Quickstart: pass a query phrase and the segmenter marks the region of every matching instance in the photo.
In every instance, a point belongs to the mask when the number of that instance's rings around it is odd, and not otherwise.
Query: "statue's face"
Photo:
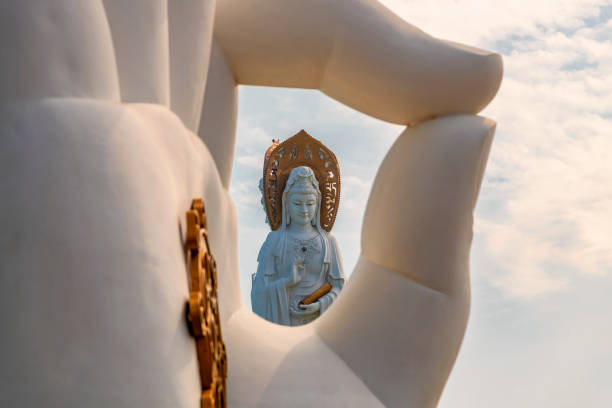
[[[302,225],[306,225],[312,222],[313,219],[316,214],[317,204],[317,197],[315,193],[296,193],[289,194],[288,211],[292,222]]]

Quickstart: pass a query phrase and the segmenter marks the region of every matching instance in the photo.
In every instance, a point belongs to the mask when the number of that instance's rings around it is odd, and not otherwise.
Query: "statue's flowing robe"
[[[288,233],[283,229],[270,232],[260,250],[258,257],[258,268],[252,282],[251,299],[253,312],[262,317],[272,322],[285,325],[291,325],[289,307],[290,301],[286,285],[291,271],[289,267],[291,260],[287,259]],[[323,260],[320,273],[325,275],[324,281],[332,284],[332,290],[320,299],[321,308],[319,314],[323,313],[328,308],[338,295],[344,283],[344,276],[341,259],[336,239],[333,235],[323,231],[321,235],[323,243]]]

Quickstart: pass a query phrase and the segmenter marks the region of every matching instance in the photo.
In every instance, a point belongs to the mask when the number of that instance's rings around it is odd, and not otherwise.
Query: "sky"
[[[443,408],[492,407],[611,407],[612,395],[612,0],[598,1],[553,0],[512,1],[468,0],[383,0],[384,4],[410,23],[435,36],[495,51],[504,56],[504,79],[497,97],[481,114],[499,123],[475,213],[473,246],[471,254],[472,310],[464,342],[439,406]],[[316,91],[274,88],[240,87],[236,156],[230,189],[239,213],[241,279],[244,302],[249,305],[250,275],[255,272],[257,252],[268,231],[258,189],[264,152],[274,138],[286,139],[303,128],[335,151],[342,169],[342,201],[335,228],[348,276],[358,258],[361,223],[372,180],[387,150],[404,129],[358,113]]]

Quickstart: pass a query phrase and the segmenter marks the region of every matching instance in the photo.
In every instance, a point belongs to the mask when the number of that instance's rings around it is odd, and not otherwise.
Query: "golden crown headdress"
[[[303,130],[281,143],[275,140],[265,153],[263,173],[263,193],[266,212],[270,226],[274,230],[278,229],[282,222],[282,194],[291,171],[297,166],[306,166],[312,169],[319,184],[321,195],[320,226],[328,232],[332,229],[337,214],[340,198],[340,171],[338,161],[334,153],[319,141]]]

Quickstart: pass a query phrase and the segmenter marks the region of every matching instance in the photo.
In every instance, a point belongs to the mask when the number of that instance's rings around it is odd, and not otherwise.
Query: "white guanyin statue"
[[[251,299],[253,312],[272,322],[285,325],[297,326],[311,322],[325,312],[337,297],[344,284],[343,266],[337,242],[334,236],[321,226],[321,219],[327,219],[325,210],[337,210],[337,199],[333,199],[335,205],[323,207],[323,218],[321,212],[323,195],[313,168],[303,165],[291,168],[301,160],[313,160],[313,146],[317,145],[320,158],[324,159],[321,168],[328,168],[337,163],[331,153],[317,141],[302,131],[282,145],[275,143],[272,148],[278,147],[271,153],[266,153],[265,173],[275,175],[282,172],[284,157],[289,175],[281,196],[280,223],[269,222],[272,228],[259,252],[257,273],[253,276]],[[277,189],[266,189],[266,186],[276,186],[276,182],[268,177],[259,184],[263,195],[264,209],[271,212],[274,219],[274,206],[267,197],[274,203],[274,192],[279,193]],[[335,187],[339,187],[338,177],[331,172],[322,172],[326,184],[331,183],[327,178],[331,176]],[[285,154],[284,144],[291,148],[289,155]],[[316,162],[309,162],[314,168]]]

